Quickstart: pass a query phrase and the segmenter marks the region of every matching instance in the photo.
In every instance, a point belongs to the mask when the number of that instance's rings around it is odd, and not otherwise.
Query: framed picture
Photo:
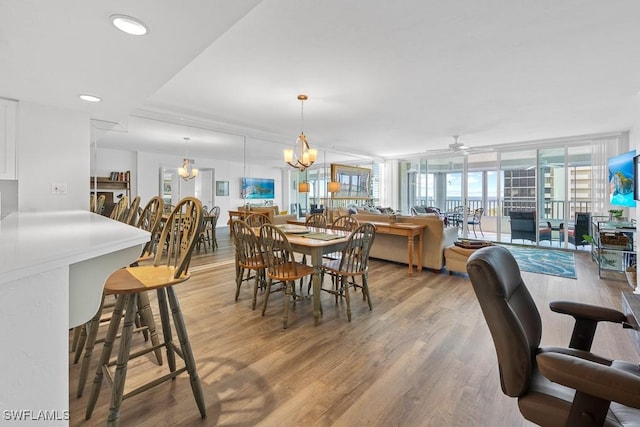
[[[331,164],[331,174],[332,180],[340,183],[340,191],[332,194],[332,198],[337,199],[370,199],[370,191],[371,169],[335,164]]]
[[[229,182],[227,181],[216,181],[216,196],[229,196]]]
[[[163,193],[166,194],[170,194],[172,190],[171,182],[169,181],[165,181],[163,184]]]

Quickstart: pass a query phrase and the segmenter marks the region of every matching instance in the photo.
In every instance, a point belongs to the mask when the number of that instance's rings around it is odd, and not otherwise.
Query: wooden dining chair
[[[310,216],[306,218],[305,223],[306,226],[310,226],[322,228],[327,228],[327,223],[326,216],[322,213],[315,213],[310,215]]]
[[[210,223],[211,227],[210,234],[212,249],[215,251],[218,247],[218,243],[216,235],[217,222],[218,222],[220,215],[220,206],[214,206],[209,213],[211,219]]]
[[[238,301],[242,283],[254,279],[252,307],[255,311],[258,288],[265,286],[265,274],[266,264],[263,255],[263,249],[258,237],[251,227],[245,222],[241,220],[237,220],[232,223],[233,229],[233,235],[236,251],[236,258],[237,264],[235,301]]]
[[[354,217],[350,215],[344,215],[338,217],[331,223],[330,228],[352,232],[354,230],[360,225],[358,220]]]
[[[179,202],[171,213],[164,226],[158,244],[158,248],[167,247],[166,255],[158,249],[153,265],[143,265],[121,269],[111,274],[105,284],[105,294],[118,296],[102,351],[100,360],[93,383],[85,418],[90,419],[96,404],[105,375],[112,386],[108,425],[119,425],[120,407],[123,399],[138,394],[164,382],[172,379],[187,370],[195,400],[202,418],[206,418],[206,410],[201,382],[197,373],[195,361],[177,296],[173,287],[188,280],[190,276],[188,269],[194,247],[202,225],[202,204],[197,198],[187,197]],[[165,348],[170,372],[124,394],[125,384],[129,361],[155,350],[154,346],[130,354],[135,310],[139,294],[149,290],[156,290],[164,341],[159,344],[159,348]],[[111,353],[118,331],[123,309],[125,313],[117,361],[110,362]],[[175,356],[177,355],[184,360],[185,366],[177,370]],[[176,334],[179,346],[173,341],[173,330]],[[110,368],[116,366],[113,376]],[[170,321],[169,308],[174,322]]]
[[[264,317],[272,289],[273,282],[282,282],[283,286],[279,290],[283,290],[285,295],[283,321],[283,328],[287,328],[289,312],[289,305],[291,298],[295,301],[300,298],[295,292],[295,281],[302,278],[313,274],[313,268],[305,264],[301,263],[295,261],[293,251],[286,235],[278,227],[271,224],[264,224],[260,229],[260,237],[264,250],[264,255],[267,267],[267,281],[262,313]]]
[[[332,277],[332,283],[335,285],[331,289],[323,287],[322,290],[335,296],[337,303],[339,297],[344,297],[346,302],[347,316],[349,321],[351,321],[351,310],[349,288],[351,284],[355,289],[362,288],[363,300],[367,301],[370,311],[372,306],[368,285],[368,270],[369,252],[375,238],[375,226],[369,223],[364,223],[354,230],[351,234],[345,246],[339,259],[327,259],[323,261],[323,272],[329,273]],[[362,284],[358,284],[354,278],[360,276],[362,280]],[[353,278],[350,283],[348,278]]]
[[[244,220],[247,224],[248,225],[253,228],[258,228],[265,224],[271,223],[270,219],[269,219],[268,215],[263,214],[259,213],[254,213],[247,215]]]
[[[321,228],[327,228],[327,219],[324,213],[314,213],[307,217],[305,221],[305,226]],[[306,254],[303,254],[301,262],[306,264],[307,260],[306,258]],[[302,283],[302,279],[300,283],[300,287],[302,290],[303,281]],[[308,286],[311,287],[311,281]]]

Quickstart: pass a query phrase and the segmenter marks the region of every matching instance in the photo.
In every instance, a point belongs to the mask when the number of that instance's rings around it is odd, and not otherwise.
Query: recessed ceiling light
[[[82,95],[79,95],[80,99],[81,99],[88,102],[101,102],[102,100],[101,98],[93,95],[84,94],[80,94]]]
[[[111,15],[110,18],[114,26],[120,30],[128,34],[133,35],[145,35],[148,31],[146,25],[136,18],[130,16],[117,14],[115,15]]]

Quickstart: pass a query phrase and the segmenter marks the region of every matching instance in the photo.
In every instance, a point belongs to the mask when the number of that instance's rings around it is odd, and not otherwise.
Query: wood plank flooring
[[[373,312],[357,293],[352,299],[352,322],[348,323],[343,301],[336,304],[330,294],[322,294],[324,312],[319,327],[313,327],[312,300],[299,301],[291,308],[288,329],[282,330],[283,295],[272,295],[264,318],[259,309],[251,310],[251,286],[243,285],[239,301],[235,302],[233,247],[226,229],[218,229],[219,250],[195,253],[192,263],[193,277],[187,283],[176,286],[204,389],[208,415],[206,419],[200,419],[186,374],[122,403],[121,426],[506,426],[531,425],[520,417],[516,401],[501,394],[494,346],[467,277],[423,271],[408,278],[406,265],[371,260],[370,281]],[[548,305],[551,300],[568,299],[620,308],[620,292],[631,290],[625,282],[600,280],[588,254],[576,254],[577,280],[522,273],[542,315],[544,345],[568,345],[573,319],[549,311]],[[84,415],[95,368],[93,365],[83,398],[76,398],[78,367],[70,354],[69,391],[70,426],[104,425],[107,418],[110,390],[105,383],[92,418],[86,421]],[[592,350],[605,356],[632,361],[640,361],[627,331],[612,325],[600,325]],[[127,390],[144,378],[166,372],[167,366],[157,367],[151,357],[129,364]],[[134,336],[134,345],[145,345],[141,335]],[[92,362],[96,363],[101,346],[97,346]]]

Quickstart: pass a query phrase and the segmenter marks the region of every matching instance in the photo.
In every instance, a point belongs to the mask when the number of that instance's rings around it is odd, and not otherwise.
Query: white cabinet
[[[17,180],[17,170],[16,139],[17,117],[17,101],[0,98],[0,179],[13,180]]]

